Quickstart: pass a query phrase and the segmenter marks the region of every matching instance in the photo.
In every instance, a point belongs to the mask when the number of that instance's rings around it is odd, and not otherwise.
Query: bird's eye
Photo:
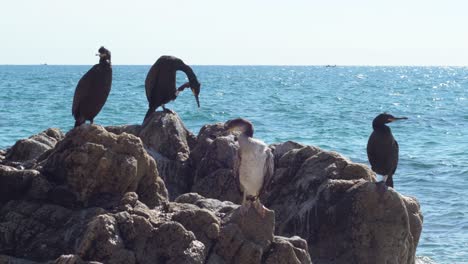
[[[212,134],[208,136],[210,137],[209,138],[213,140],[216,139],[216,136]]]

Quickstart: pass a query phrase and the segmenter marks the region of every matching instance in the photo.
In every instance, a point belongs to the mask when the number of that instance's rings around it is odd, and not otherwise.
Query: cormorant
[[[256,210],[263,218],[265,215],[265,208],[261,203],[259,199],[260,194],[267,190],[274,172],[274,157],[270,148],[262,141],[253,138],[254,129],[252,123],[242,118],[238,118],[226,122],[224,126],[229,132],[236,130],[241,132],[238,138],[239,148],[238,155],[234,161],[233,171],[235,176],[239,182],[240,188],[243,193],[243,199],[241,209],[241,214],[244,215],[253,203]]]
[[[110,51],[102,47],[101,47],[96,55],[100,57],[99,64],[94,65],[80,80],[77,85],[74,96],[72,109],[72,113],[75,119],[75,127],[76,127],[84,123],[88,119],[92,124],[95,117],[100,111],[104,105],[111,89],[112,78],[111,55]]]
[[[198,98],[200,91],[200,84],[198,81],[196,76],[191,68],[180,59],[172,56],[161,56],[150,69],[147,75],[145,82],[146,95],[149,103],[149,108],[145,116],[145,120],[161,105],[165,112],[171,110],[166,109],[164,105],[169,102],[176,99],[179,93],[186,88],[190,87],[195,97],[198,107],[200,107],[199,98]],[[176,71],[182,70],[187,76],[190,82],[184,84],[177,89],[176,88]]]
[[[396,170],[398,163],[399,147],[397,142],[392,135],[390,127],[386,126],[385,124],[398,120],[407,119],[406,117],[395,117],[389,114],[384,113],[378,115],[373,121],[372,125],[373,127],[373,131],[369,138],[367,146],[367,155],[373,171],[383,176],[382,184],[393,187],[393,176]]]

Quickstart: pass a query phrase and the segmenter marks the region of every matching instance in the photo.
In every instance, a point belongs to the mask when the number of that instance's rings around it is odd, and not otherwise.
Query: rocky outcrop
[[[224,202],[214,199],[207,199],[195,193],[191,193],[180,196],[176,200],[175,207],[186,206],[191,203],[196,206],[189,210],[182,211],[183,217],[176,213],[172,219],[183,219],[182,223],[204,241],[214,238],[211,242],[205,243],[208,247],[206,263],[311,263],[306,241],[298,237],[289,238],[274,236],[275,221],[274,212],[270,210],[267,210],[265,217],[261,217],[252,207],[244,216],[240,215],[238,208],[240,207],[230,202]],[[192,217],[185,217],[189,213]]]
[[[176,114],[157,112],[142,126],[138,125],[101,128],[95,125],[84,125],[72,130],[52,148],[28,161],[8,161],[4,151],[0,155],[0,203],[0,259],[15,263],[94,263],[234,263],[312,263],[375,263],[415,263],[415,253],[422,227],[422,216],[417,199],[404,196],[392,189],[382,192],[376,189],[374,173],[365,165],[353,163],[337,153],[299,144],[291,141],[270,146],[275,154],[275,171],[270,191],[260,198],[269,209],[263,219],[253,208],[242,217],[238,210],[241,194],[232,173],[232,160],[238,149],[235,136],[227,134],[222,123],[204,126],[195,139]]]
[[[239,204],[242,199],[240,190],[232,172],[233,162],[233,157],[237,155],[238,145],[233,135],[228,135],[224,129],[224,124],[220,123],[212,125],[205,125],[200,131],[196,148],[192,152],[192,156],[193,162],[196,166],[193,186],[192,191],[211,198],[230,201]]]
[[[375,174],[366,166],[353,163],[336,153],[324,151],[313,147],[303,147],[288,151],[280,158],[274,177],[274,186],[272,192],[265,198],[267,206],[276,211],[278,233],[284,235],[298,235],[307,239],[313,261],[319,263],[414,263],[416,248],[422,226],[422,218],[417,201],[411,198],[402,196],[391,188],[385,192],[378,191],[375,184]]]
[[[135,136],[138,136],[140,132],[141,128],[141,126],[139,125],[123,125],[119,126],[108,126],[104,128],[109,132],[119,135],[123,133],[126,133],[131,134]]]
[[[2,165],[0,165],[0,203],[15,199],[18,199],[26,195],[32,184],[35,179],[39,177],[40,173],[35,170],[19,170],[13,167]]]
[[[276,234],[287,236],[298,235],[308,241],[309,249],[314,263],[414,263],[416,248],[422,228],[422,215],[417,201],[413,198],[402,196],[392,189],[383,193],[376,190],[375,175],[367,166],[354,163],[335,152],[330,152],[311,146],[306,146],[293,142],[270,145],[275,155],[275,169],[270,192],[260,198],[266,206],[275,211],[276,221]],[[221,123],[203,127],[198,137],[198,145],[192,152],[196,168],[195,181],[192,190],[209,197],[238,203],[240,199],[238,188],[232,176],[232,161],[238,147],[234,137],[226,134]]]
[[[25,165],[31,167],[36,161],[38,159],[49,150],[55,147],[57,142],[63,139],[64,135],[59,129],[54,128],[50,128],[38,134],[32,136],[27,139],[22,139],[18,141],[5,153],[5,157],[3,162],[7,165],[18,166]]]
[[[305,240],[295,237],[291,239],[273,236],[274,228],[274,213],[269,211],[264,219],[254,210],[249,211],[244,217],[239,216],[238,205],[205,198],[195,194],[188,194],[192,198],[182,197],[174,202],[152,209],[139,201],[137,193],[126,193],[120,200],[107,209],[95,207],[70,210],[59,205],[20,200],[11,200],[1,208],[0,213],[0,253],[40,262],[57,259],[55,263],[89,263],[87,261],[96,261],[104,263],[288,263],[311,263]],[[181,203],[190,201],[194,203]]]
[[[155,162],[147,153],[140,138],[128,133],[126,128],[115,127],[106,129],[95,125],[83,125],[73,129],[46,155],[44,160],[34,165],[35,169],[23,170],[4,165],[0,166],[1,199],[0,208],[0,259],[10,263],[276,263],[311,263],[306,241],[297,237],[289,238],[274,236],[275,220],[274,212],[269,210],[263,219],[254,209],[243,216],[239,215],[238,205],[204,197],[194,193],[186,193],[170,203],[167,199],[167,192],[157,170]]]
[[[147,151],[156,161],[158,165],[158,169],[161,176],[165,182],[168,189],[171,200],[184,193],[189,192],[193,181],[192,164],[190,158],[190,150],[196,145],[196,138],[191,132],[187,130],[179,116],[175,113],[155,112],[145,122],[140,129],[138,135],[144,143]]]
[[[42,171],[47,178],[56,185],[50,192],[50,196],[55,197],[65,202],[65,206],[77,204],[89,205],[101,200],[105,197],[120,196],[127,192],[136,192],[140,197],[141,201],[152,207],[160,204],[167,199],[167,192],[163,182],[159,176],[154,160],[147,154],[140,139],[130,134],[124,133],[117,135],[109,132],[100,126],[92,125],[82,125],[70,131],[66,136],[56,147],[53,152],[44,163]]]

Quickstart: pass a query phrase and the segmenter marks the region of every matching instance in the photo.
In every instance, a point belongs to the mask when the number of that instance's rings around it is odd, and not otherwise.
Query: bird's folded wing
[[[240,151],[238,148],[236,155],[234,155],[233,164],[233,176],[235,179],[236,185],[240,192],[241,192],[240,183],[239,171],[241,162],[241,158]]]
[[[270,191],[270,187],[274,173],[274,156],[270,148],[269,150],[269,147],[266,151],[266,158],[264,166],[264,179],[262,188],[260,192],[260,194],[266,193]]]
[[[85,73],[81,79],[79,81],[75,90],[74,99],[73,97],[72,113],[74,117],[77,117],[79,109],[79,105],[81,104],[88,94],[91,89],[89,88],[92,84],[91,81],[93,77],[95,71],[97,71],[97,67],[95,64],[89,71]]]

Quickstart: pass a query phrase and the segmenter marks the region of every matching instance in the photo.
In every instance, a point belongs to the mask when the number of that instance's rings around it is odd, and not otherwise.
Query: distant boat
[[[324,67],[336,67],[338,65],[327,65]]]
[[[43,64],[39,64],[42,65],[47,66],[49,64],[45,63],[41,63]]]

